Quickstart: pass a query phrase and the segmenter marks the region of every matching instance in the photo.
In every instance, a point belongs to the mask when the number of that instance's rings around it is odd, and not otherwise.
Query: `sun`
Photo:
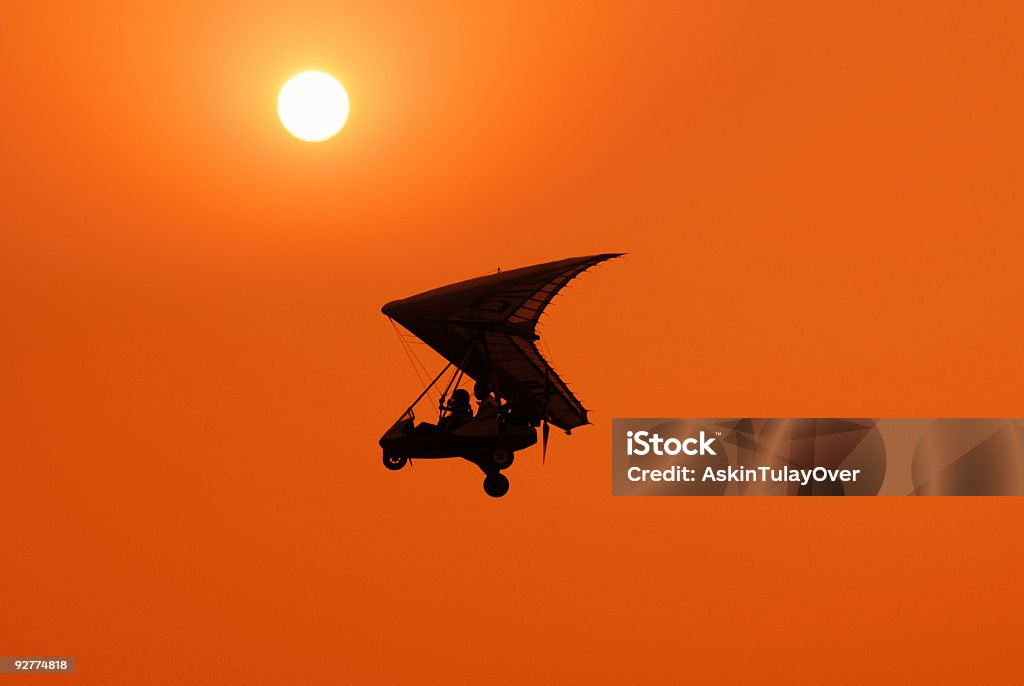
[[[309,142],[320,142],[335,136],[343,127],[348,119],[350,106],[347,92],[341,83],[331,75],[318,71],[309,71],[295,75],[284,84],[279,93],[277,104],[278,115],[285,129],[296,138]]]

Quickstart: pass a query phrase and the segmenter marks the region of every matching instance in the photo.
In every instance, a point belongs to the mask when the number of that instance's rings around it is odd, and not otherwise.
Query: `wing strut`
[[[426,394],[441,378],[453,364],[450,361],[433,380],[426,387],[406,409],[401,416],[400,419],[411,412],[415,406]]]

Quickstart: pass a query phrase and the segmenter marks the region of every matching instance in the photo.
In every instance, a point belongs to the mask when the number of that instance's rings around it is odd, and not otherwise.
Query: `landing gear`
[[[499,470],[506,469],[512,465],[514,458],[514,453],[506,448],[502,447],[497,447],[492,453],[491,457],[494,464]]]
[[[408,461],[406,457],[401,457],[390,455],[384,455],[383,459],[383,463],[386,468],[390,470],[395,471],[402,469]]]
[[[488,474],[484,481],[484,489],[488,496],[499,498],[505,495],[509,489],[509,480],[501,473]]]

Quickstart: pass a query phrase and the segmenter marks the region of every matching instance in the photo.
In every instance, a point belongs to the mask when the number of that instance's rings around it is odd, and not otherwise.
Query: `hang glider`
[[[587,410],[546,360],[538,347],[537,324],[545,309],[567,284],[589,268],[622,254],[606,253],[556,261],[497,273],[452,284],[388,303],[381,311],[438,353],[462,375],[489,386],[509,413],[531,427],[549,423],[568,432],[588,423]],[[448,456],[461,456],[481,464],[485,459],[456,453]]]

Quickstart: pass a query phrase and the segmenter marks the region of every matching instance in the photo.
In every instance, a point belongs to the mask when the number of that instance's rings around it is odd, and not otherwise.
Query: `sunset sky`
[[[771,676],[862,682],[881,668],[891,678],[1000,680],[1016,674],[1024,560],[1017,551],[1024,506],[1016,499],[631,499],[611,497],[611,417],[1021,416],[1024,411],[1021,161],[1024,155],[1020,3],[880,2],[481,3],[207,2],[14,2],[0,10],[0,71],[7,102],[0,110],[0,272],[2,355],[0,655],[75,655],[78,674],[51,680],[92,684],[469,682],[619,683]],[[381,307],[386,301],[489,272],[582,254],[629,252],[581,277],[549,311],[540,332],[556,367],[592,411],[593,426],[553,437],[545,466],[538,447],[517,456],[507,498],[486,498],[479,470],[459,460],[422,462],[395,474],[382,468],[377,440],[421,388]],[[282,128],[274,106],[283,82],[304,70],[325,70],[346,85],[352,107],[346,128],[325,143],[299,142]]]

